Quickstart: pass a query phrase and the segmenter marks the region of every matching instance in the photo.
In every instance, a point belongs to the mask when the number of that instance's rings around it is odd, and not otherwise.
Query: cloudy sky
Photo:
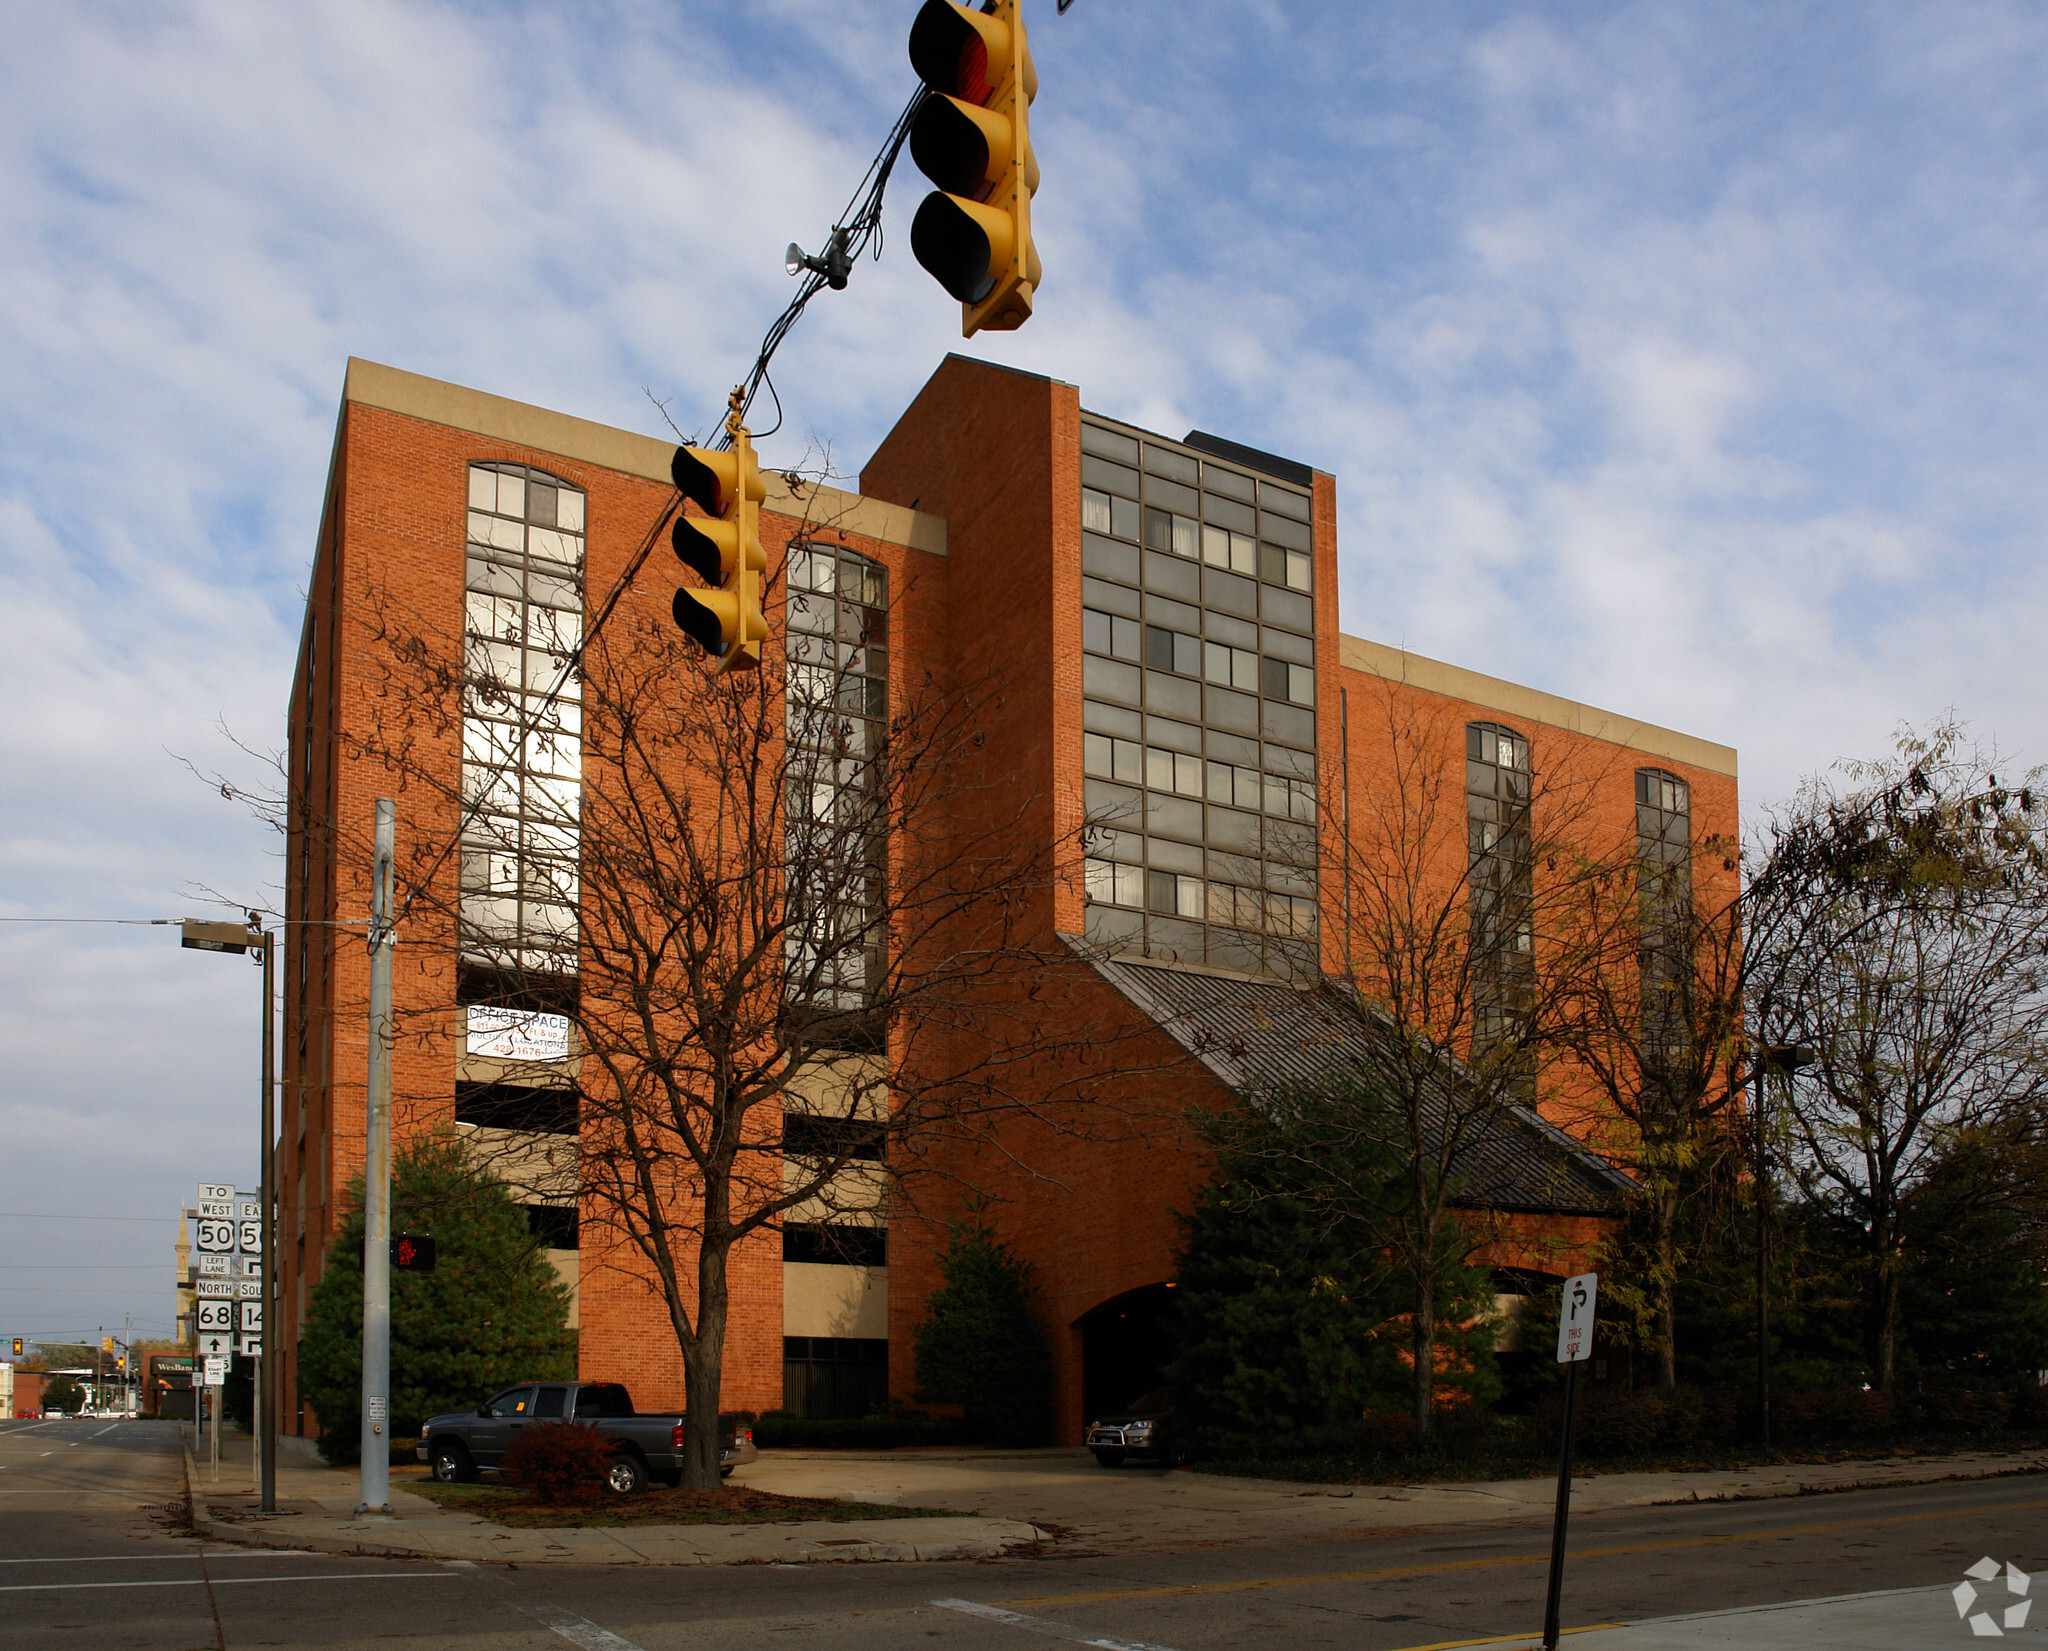
[[[2048,15],[2028,4],[1461,3],[1457,0],[1074,0],[1025,0],[1043,87],[1032,118],[1045,176],[1035,215],[1047,276],[1030,326],[970,351],[1080,383],[1084,404],[1177,436],[1193,425],[1308,461],[1338,476],[1346,629],[1737,745],[1751,804],[1951,707],[2020,758],[2048,755],[2042,558],[2048,281]],[[620,0],[614,4],[295,0],[294,5],[17,0],[0,64],[0,579],[7,619],[0,917],[141,919],[205,914],[204,889],[274,909],[277,846],[185,766],[255,778],[281,724],[344,363],[350,353],[653,433],[652,390],[687,428],[709,421],[787,294],[784,242],[818,244],[911,88],[903,47],[914,0]],[[0,1335],[170,1328],[169,1215],[201,1178],[252,1180],[257,984],[244,963],[179,951],[164,928],[5,921],[0,936]],[[957,310],[908,257],[908,221],[923,184],[906,164],[891,196],[884,256],[815,306],[777,363],[787,422],[767,457],[792,464],[815,442],[850,475],[957,336]]]

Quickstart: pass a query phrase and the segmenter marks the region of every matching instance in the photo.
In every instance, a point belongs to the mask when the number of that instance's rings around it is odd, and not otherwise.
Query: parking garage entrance
[[[1085,1421],[1118,1408],[1165,1383],[1164,1369],[1179,1351],[1172,1341],[1171,1316],[1173,1286],[1162,1283],[1138,1288],[1105,1302],[1076,1321],[1082,1337],[1082,1366]]]

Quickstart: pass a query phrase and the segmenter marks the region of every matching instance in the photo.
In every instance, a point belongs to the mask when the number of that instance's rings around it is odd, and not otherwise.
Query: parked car
[[[680,1483],[685,1451],[685,1425],[683,1415],[642,1415],[635,1410],[629,1391],[619,1383],[534,1382],[508,1388],[469,1411],[437,1416],[425,1422],[414,1454],[431,1465],[434,1479],[449,1484],[498,1473],[514,1440],[530,1424],[568,1420],[591,1425],[614,1446],[608,1481],[613,1492],[630,1495],[651,1480],[672,1487]],[[758,1459],[750,1427],[728,1424],[722,1429],[720,1471],[722,1478],[740,1464]]]
[[[1175,1435],[1173,1390],[1165,1387],[1148,1392],[1126,1406],[1090,1422],[1084,1440],[1100,1464],[1106,1467],[1120,1467],[1128,1458],[1170,1467],[1186,1458]]]

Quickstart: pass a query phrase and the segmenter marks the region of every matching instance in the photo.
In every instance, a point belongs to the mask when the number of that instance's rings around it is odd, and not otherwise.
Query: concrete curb
[[[194,1529],[208,1541],[238,1546],[386,1558],[430,1559],[472,1563],[653,1565],[872,1563],[996,1558],[1013,1549],[1045,1540],[1048,1534],[1025,1522],[972,1515],[748,1525],[658,1525],[579,1529],[506,1529],[478,1516],[458,1514],[393,1487],[394,1516],[349,1516],[299,1513],[249,1514],[224,1519],[208,1504],[189,1443],[183,1452],[187,1501]]]

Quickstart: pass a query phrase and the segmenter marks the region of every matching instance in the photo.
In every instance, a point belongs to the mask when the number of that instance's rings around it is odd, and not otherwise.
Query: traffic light
[[[938,187],[919,207],[910,230],[913,255],[963,307],[963,337],[982,329],[1015,330],[1029,317],[1042,270],[1031,236],[1030,202],[1040,176],[1029,141],[1028,108],[1038,89],[1018,0],[993,0],[979,13],[950,0],[926,0],[912,26],[908,48],[913,69],[930,90],[915,113],[909,142],[913,160]]]
[[[12,1339],[12,1355],[16,1358],[22,1357],[24,1353],[24,1338],[18,1337]]]
[[[704,517],[677,516],[671,537],[676,556],[711,588],[676,590],[672,608],[675,624],[719,661],[714,673],[759,667],[767,627],[761,606],[761,582],[767,564],[758,529],[759,506],[765,498],[765,484],[746,431],[735,411],[728,422],[734,438],[730,452],[678,447],[672,461],[672,481],[680,493],[704,512]]]
[[[437,1254],[436,1242],[431,1235],[398,1234],[390,1239],[390,1265],[398,1271],[425,1273],[434,1271]]]

